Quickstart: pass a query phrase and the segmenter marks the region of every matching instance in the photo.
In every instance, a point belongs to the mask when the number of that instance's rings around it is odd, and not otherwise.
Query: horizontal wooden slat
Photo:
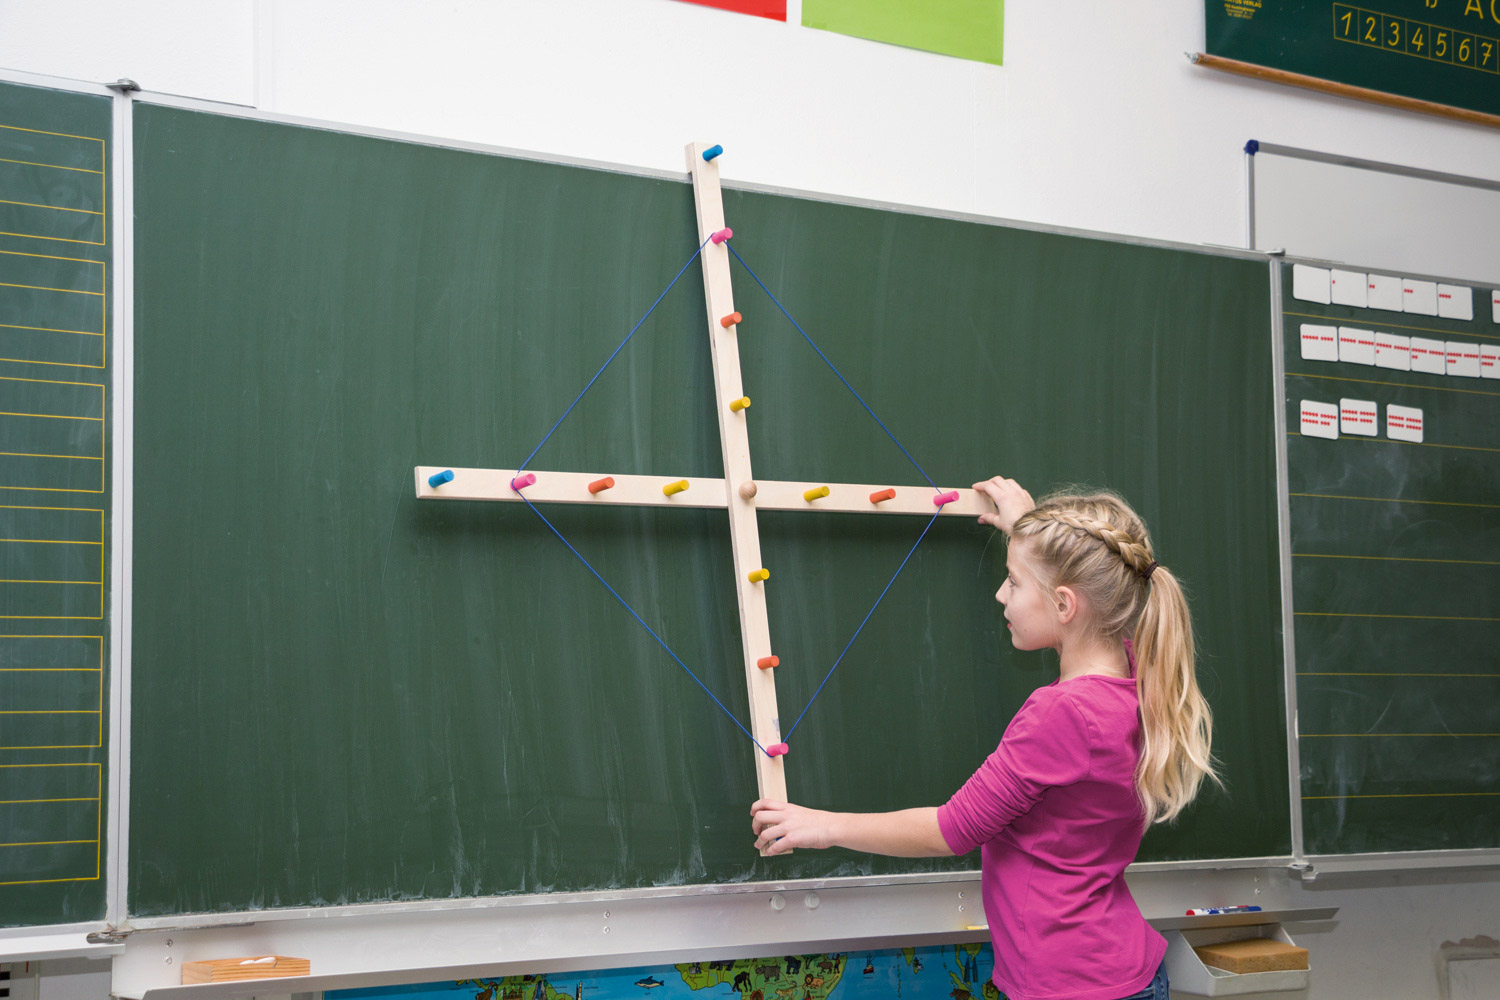
[[[590,494],[587,487],[607,474],[535,471],[536,483],[525,488],[525,497],[535,503],[566,503],[642,505],[710,508],[726,507],[726,491],[722,480],[690,477],[613,475],[615,486],[598,494]],[[878,504],[870,503],[869,495],[887,489],[889,485],[872,485],[758,480],[754,503],[759,510],[812,510],[857,513],[933,514],[937,509],[932,500],[937,494],[927,486],[895,486],[896,497]],[[475,500],[520,502],[521,496],[509,486],[517,470],[418,466],[415,470],[417,499]],[[992,503],[976,490],[966,488],[956,490],[959,499],[942,507],[942,514],[972,516],[995,511]],[[435,488],[429,485],[429,477],[451,468],[454,480]],[[662,487],[688,477],[689,488],[668,498]],[[804,492],[823,486],[829,487],[830,495],[810,502],[804,499]]]

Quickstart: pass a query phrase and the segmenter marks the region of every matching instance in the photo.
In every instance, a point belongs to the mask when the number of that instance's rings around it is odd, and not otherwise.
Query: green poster
[[[804,0],[802,22],[806,26],[997,65],[1003,62],[1004,0]]]

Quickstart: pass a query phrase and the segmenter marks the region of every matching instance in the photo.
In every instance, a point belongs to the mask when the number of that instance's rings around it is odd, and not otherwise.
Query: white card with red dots
[[[1388,439],[1418,443],[1423,442],[1424,426],[1423,413],[1422,409],[1389,404],[1386,409],[1386,435]]]
[[[1407,313],[1434,316],[1438,314],[1437,286],[1435,282],[1403,279],[1402,287],[1403,295],[1402,310]]]
[[[1306,400],[1301,400],[1300,405],[1300,431],[1303,436],[1337,440],[1339,436],[1339,407],[1333,404]]]
[[[1377,402],[1372,401],[1344,398],[1339,403],[1340,419],[1340,433],[1345,434],[1376,437],[1379,431]]]
[[[1339,358],[1338,332],[1336,327],[1302,323],[1300,329],[1301,359],[1306,360],[1337,362]]]
[[[1401,312],[1403,307],[1403,280],[1398,277],[1371,273],[1368,277],[1368,308],[1397,312]]]
[[[1472,289],[1467,286],[1438,283],[1437,294],[1438,316],[1468,321],[1473,321],[1473,298]]]
[[[1491,291],[1492,305],[1492,321],[1497,324],[1500,324],[1500,289],[1496,289]]]
[[[1330,269],[1318,268],[1300,264],[1293,264],[1293,296],[1297,299],[1323,304],[1330,304]]]
[[[1365,272],[1353,272],[1334,268],[1330,270],[1330,287],[1332,303],[1360,308],[1367,308],[1367,276]]]
[[[1377,332],[1375,336],[1375,363],[1377,367],[1410,372],[1411,364],[1410,337],[1397,334]]]
[[[1481,377],[1488,379],[1500,379],[1500,344],[1481,344],[1480,348],[1481,362]]]
[[[1413,336],[1410,340],[1411,352],[1411,371],[1442,375],[1447,372],[1447,353],[1446,342]]]
[[[1481,377],[1482,367],[1479,344],[1447,341],[1447,374],[1451,376],[1475,378]]]
[[[1373,366],[1376,360],[1375,333],[1371,330],[1342,326],[1338,328],[1339,342],[1339,361],[1349,363]]]

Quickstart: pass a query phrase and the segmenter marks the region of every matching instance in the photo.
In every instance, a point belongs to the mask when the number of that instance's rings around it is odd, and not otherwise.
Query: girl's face
[[[1061,626],[1055,594],[1043,585],[1033,568],[1027,541],[1011,541],[1008,548],[1007,563],[1008,576],[995,597],[1005,608],[1004,616],[1015,648],[1025,650],[1059,647],[1061,639]]]

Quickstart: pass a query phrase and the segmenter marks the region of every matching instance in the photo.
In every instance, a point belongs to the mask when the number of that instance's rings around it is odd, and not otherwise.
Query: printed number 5
[[[1448,48],[1446,32],[1439,32],[1435,35],[1434,44],[1434,55],[1439,58],[1445,58]]]

